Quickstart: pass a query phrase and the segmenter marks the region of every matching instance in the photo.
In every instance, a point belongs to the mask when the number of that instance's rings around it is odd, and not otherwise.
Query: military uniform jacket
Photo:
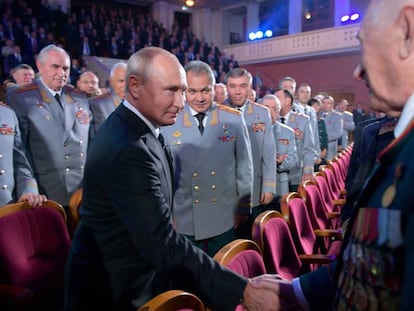
[[[342,115],[333,110],[327,113],[324,113],[324,120],[328,137],[328,148],[327,153],[326,160],[330,160],[337,155],[338,139],[342,136],[343,132],[343,122]]]
[[[345,148],[348,146],[349,142],[349,133],[355,130],[355,125],[353,115],[352,113],[348,111],[344,111],[342,114],[343,122],[343,133],[341,139],[341,145],[344,149]]]
[[[29,193],[38,194],[38,190],[36,180],[32,177],[33,174],[23,148],[18,122],[15,112],[11,108],[1,104],[0,107],[0,206],[4,205],[19,198],[22,194]]]
[[[189,235],[194,236],[196,240],[209,238],[224,233],[233,227],[234,212],[240,198],[250,197],[252,189],[253,175],[253,169],[249,138],[246,125],[240,112],[234,109],[213,103],[208,113],[203,135],[200,134],[197,121],[192,114],[187,104],[184,109],[178,116],[175,125],[164,127],[161,130],[172,151],[175,167],[174,218],[178,232]],[[247,214],[251,207],[247,206]]]
[[[34,171],[35,176],[38,182],[40,192],[46,194],[49,199],[56,200],[64,206],[68,205],[69,199],[73,192],[81,186],[86,155],[88,145],[91,116],[88,101],[85,94],[69,86],[63,88],[61,99],[63,105],[63,109],[39,80],[31,84],[17,89],[13,95],[11,104],[15,109],[18,116],[24,145],[28,153],[28,157]]]
[[[108,116],[114,111],[117,106],[121,103],[122,99],[118,96],[112,91],[107,93],[94,97],[90,100],[90,107],[92,114],[93,118],[92,127],[93,127],[92,132],[93,136],[99,129]]]
[[[253,183],[252,206],[254,207],[260,205],[260,199],[261,193],[276,193],[276,164],[275,160],[276,154],[276,148],[272,130],[272,125],[269,111],[267,107],[247,100],[243,108],[243,115],[249,131],[253,162]],[[230,105],[228,101],[225,102]]]
[[[298,165],[298,160],[296,144],[294,131],[289,127],[277,121],[273,126],[273,134],[275,139],[276,147],[276,158],[282,155],[287,156],[280,165],[277,165],[277,172],[276,195],[278,198],[289,192],[289,171]]]
[[[315,146],[314,145],[315,153],[315,158],[320,158],[321,149],[320,148],[320,140],[318,124],[318,119],[317,114],[314,108],[308,105],[304,106],[299,102],[295,101],[293,106],[293,110],[298,113],[301,113],[306,115],[309,116],[310,120],[311,127],[312,129]]]
[[[315,146],[314,136],[313,134],[309,117],[303,114],[300,114],[290,110],[286,123],[286,125],[293,129],[295,136],[297,150],[298,160],[298,165],[289,171],[289,183],[292,185],[299,185],[301,180],[302,174],[312,174],[314,169],[315,153],[316,155]]]

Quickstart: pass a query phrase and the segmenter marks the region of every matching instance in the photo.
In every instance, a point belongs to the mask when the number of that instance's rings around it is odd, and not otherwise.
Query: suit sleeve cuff
[[[311,311],[305,296],[302,290],[302,289],[299,278],[295,278],[292,280],[292,284],[295,295],[298,302],[302,309],[302,310],[307,311]]]

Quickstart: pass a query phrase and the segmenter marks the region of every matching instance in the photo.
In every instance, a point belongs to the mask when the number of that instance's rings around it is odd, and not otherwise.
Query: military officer
[[[275,161],[276,155],[276,150],[274,138],[272,132],[272,127],[269,109],[261,105],[253,102],[248,99],[248,92],[251,88],[252,80],[252,75],[246,70],[242,68],[234,68],[227,73],[225,77],[225,82],[229,97],[226,102],[226,105],[241,110],[249,131],[249,135],[253,160],[253,187],[252,200],[253,212],[250,220],[253,221],[255,216],[261,211],[262,206],[270,203],[276,191],[276,165]],[[247,231],[240,233],[240,236],[249,237],[252,231],[246,225]]]
[[[33,205],[37,205],[43,203],[47,198],[43,195],[39,195],[37,183],[33,176],[32,170],[25,154],[22,144],[17,116],[11,108],[1,103],[0,106],[0,207],[14,201],[26,201]]]
[[[106,119],[115,109],[121,102],[124,98],[125,94],[125,85],[126,67],[126,63],[120,62],[113,65],[110,74],[110,81],[111,91],[95,97],[90,100],[90,107],[92,112],[93,118],[93,134],[97,132],[102,124]]]
[[[273,201],[272,207],[278,209],[280,200],[283,195],[289,192],[289,171],[298,165],[298,160],[295,136],[293,129],[284,124],[283,124],[278,121],[281,105],[279,98],[271,94],[266,94],[259,103],[262,104],[268,108],[270,112],[273,126],[273,133],[276,145],[276,154],[277,174],[276,191],[275,198]]]
[[[356,127],[355,126],[353,114],[350,112],[346,110],[349,105],[348,101],[345,98],[338,103],[337,104],[335,108],[337,112],[342,113],[343,123],[343,133],[338,143],[339,147],[339,149],[344,149],[348,146],[350,133],[354,131]]]
[[[337,112],[333,109],[334,105],[334,98],[331,96],[325,96],[322,100],[322,106],[321,113],[322,111],[322,116],[324,120],[328,137],[328,147],[327,151],[326,160],[331,160],[337,155],[338,149],[338,139],[342,136],[343,132],[343,119],[341,114]]]
[[[23,143],[27,151],[29,160],[33,168],[35,177],[38,183],[40,192],[46,194],[49,198],[67,206],[70,198],[74,191],[81,187],[88,143],[91,115],[86,95],[82,92],[66,85],[69,78],[70,58],[66,51],[61,48],[51,44],[41,50],[37,59],[37,65],[41,77],[33,83],[16,89],[11,95],[10,104],[15,110],[19,120]]]
[[[176,169],[176,190],[174,196],[174,217],[177,231],[186,235],[199,247],[212,256],[224,245],[235,239],[234,227],[247,220],[247,216],[250,212],[249,201],[252,189],[253,175],[252,161],[247,128],[240,111],[213,102],[215,81],[213,72],[208,64],[200,61],[192,61],[185,66],[188,86],[186,93],[187,105],[177,118],[177,122],[173,125],[162,128],[162,132],[172,151]],[[239,201],[247,205],[242,206]]]

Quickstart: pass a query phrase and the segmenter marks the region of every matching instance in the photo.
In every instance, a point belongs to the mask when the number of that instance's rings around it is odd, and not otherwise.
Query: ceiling
[[[241,0],[194,0],[195,4],[194,8],[201,8],[218,9],[224,7],[232,6],[233,5],[240,4]],[[145,0],[116,0],[114,1],[127,3],[142,6],[150,6],[157,1]],[[183,6],[184,4],[184,0],[162,0],[172,5],[179,6]],[[256,2],[260,2],[260,0],[255,0]]]

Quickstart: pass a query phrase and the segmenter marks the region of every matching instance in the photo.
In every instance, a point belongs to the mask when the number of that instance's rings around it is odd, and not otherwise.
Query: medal
[[[397,184],[399,180],[402,176],[403,175],[404,167],[402,163],[398,163],[396,167],[394,173],[394,178],[393,183],[389,186],[387,188],[384,193],[382,197],[382,201],[381,202],[383,207],[388,208],[393,202],[396,194],[396,190]]]

